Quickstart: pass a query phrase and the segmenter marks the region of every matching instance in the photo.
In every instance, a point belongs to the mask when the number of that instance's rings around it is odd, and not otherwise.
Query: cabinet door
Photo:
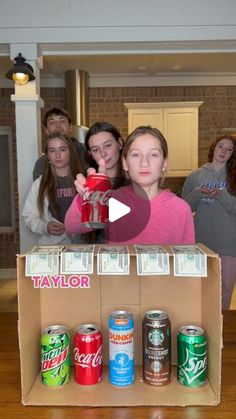
[[[128,130],[130,134],[135,128],[136,128],[141,125],[150,125],[153,127],[158,128],[161,132],[163,129],[163,111],[162,109],[154,108],[148,108],[146,109],[142,107],[138,108],[129,110],[128,119]]]
[[[186,176],[193,170],[198,167],[198,109],[185,107],[180,108],[176,107],[177,108],[170,108],[164,109],[164,132],[168,145],[169,150],[168,167],[168,171],[167,176],[171,177]]]

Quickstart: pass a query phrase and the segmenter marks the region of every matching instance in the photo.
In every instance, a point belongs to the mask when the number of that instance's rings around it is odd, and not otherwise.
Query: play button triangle
[[[124,204],[114,198],[110,198],[109,201],[109,222],[113,222],[124,216],[129,213],[130,213],[131,209],[131,208]]]

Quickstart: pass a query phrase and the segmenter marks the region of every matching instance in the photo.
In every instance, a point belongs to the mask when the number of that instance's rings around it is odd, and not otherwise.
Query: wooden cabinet
[[[168,143],[169,152],[168,163],[168,169],[167,176],[172,177],[188,176],[190,172],[198,167],[198,109],[203,102],[163,102],[159,103],[126,103],[125,105],[128,110],[128,129],[130,134],[136,127],[143,125],[150,125],[159,129],[165,137]]]

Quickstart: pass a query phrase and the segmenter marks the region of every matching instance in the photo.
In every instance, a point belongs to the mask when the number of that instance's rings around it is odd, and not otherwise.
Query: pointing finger
[[[105,161],[104,159],[100,159],[98,163],[99,164],[98,169],[98,173],[105,174],[106,172],[106,166]]]

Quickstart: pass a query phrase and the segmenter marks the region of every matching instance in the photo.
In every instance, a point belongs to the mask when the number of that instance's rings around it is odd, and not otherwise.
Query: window
[[[12,139],[12,131],[10,127],[0,127],[0,233],[11,232],[15,230],[15,213],[14,208],[13,167]]]

